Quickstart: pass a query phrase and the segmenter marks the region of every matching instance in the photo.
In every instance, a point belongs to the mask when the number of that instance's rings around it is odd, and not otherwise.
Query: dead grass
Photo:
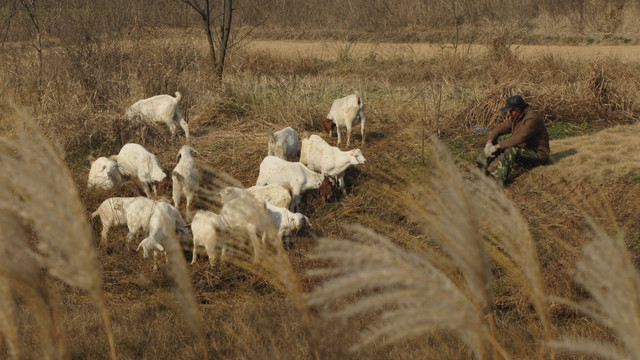
[[[84,218],[107,197],[139,195],[137,185],[129,182],[111,192],[93,192],[86,190],[87,156],[113,155],[125,141],[142,142],[170,170],[184,138],[170,141],[166,129],[123,123],[122,110],[140,97],[179,90],[185,96],[182,109],[193,131],[191,145],[200,151],[199,165],[216,170],[202,172],[211,191],[229,174],[244,186],[253,186],[266,148],[266,130],[291,126],[298,131],[320,132],[320,125],[334,97],[359,89],[367,105],[367,165],[347,172],[348,195],[323,203],[309,194],[302,211],[312,218],[313,227],[296,238],[291,249],[270,248],[270,261],[256,264],[246,261],[208,266],[205,260],[186,268],[181,281],[171,276],[166,266],[156,274],[124,240],[125,230],[121,228],[96,256],[119,358],[202,358],[202,351],[190,326],[199,317],[205,346],[211,358],[319,358],[334,359],[379,358],[399,359],[433,357],[449,359],[467,358],[496,349],[514,358],[530,358],[547,354],[541,339],[568,336],[582,336],[610,342],[620,338],[603,325],[567,307],[541,301],[545,294],[580,301],[590,297],[586,287],[574,281],[568,269],[575,269],[585,243],[585,210],[597,213],[596,220],[606,219],[597,203],[609,205],[614,215],[601,226],[609,232],[614,221],[627,231],[623,239],[635,269],[638,265],[637,178],[632,139],[639,130],[636,125],[618,126],[637,121],[638,65],[613,59],[596,61],[549,56],[517,60],[443,51],[434,56],[383,57],[372,47],[363,58],[349,57],[339,47],[327,60],[304,56],[285,58],[268,53],[239,50],[232,52],[224,83],[213,87],[205,53],[196,41],[181,39],[176,43],[157,34],[121,47],[116,43],[63,45],[79,54],[56,51],[47,54],[45,77],[40,88],[29,56],[11,52],[0,53],[4,75],[0,91],[26,105],[47,138],[59,143],[80,203],[80,218]],[[466,260],[464,251],[428,232],[401,199],[407,184],[424,183],[434,172],[432,147],[425,138],[436,133],[449,143],[460,143],[464,152],[453,155],[465,181],[474,177],[466,171],[481,141],[470,125],[491,126],[501,119],[497,110],[512,93],[520,93],[543,114],[549,127],[571,123],[586,124],[595,135],[551,139],[553,164],[518,175],[504,191],[487,199],[498,202],[469,212],[468,216],[486,217],[497,211],[506,211],[514,232],[472,232],[485,221],[469,222],[477,254],[486,254]],[[401,260],[408,256],[424,264],[437,264],[433,272],[441,285],[452,284],[451,292],[474,318],[474,329],[482,329],[481,340],[453,316],[447,330],[433,333],[417,326],[394,334],[380,319],[379,307],[371,313],[351,312],[348,320],[320,317],[322,308],[307,310],[300,297],[323,283],[324,278],[307,277],[306,269],[326,265],[328,260],[307,258],[318,246],[319,238],[334,238],[337,250],[367,240],[375,251],[381,243],[400,259],[385,258],[389,269],[413,271]],[[102,329],[102,317],[90,306],[91,298],[83,292],[48,278],[44,303],[59,304],[68,354],[78,358],[108,358],[106,339],[96,339],[94,334]],[[6,340],[0,356],[9,356],[18,346],[25,357],[36,357],[46,344],[39,340],[34,311],[25,299],[12,310],[9,305],[3,313],[16,320],[20,336],[2,329]],[[180,303],[198,304],[189,321],[171,293],[179,281],[193,288],[193,298]],[[413,202],[413,208],[449,211],[451,178],[441,177],[441,209],[426,200]],[[395,340],[388,347],[371,346],[349,351],[360,334],[374,346],[382,339]],[[197,207],[217,209],[217,199],[202,197]],[[97,240],[100,226],[93,222],[84,237]],[[447,235],[439,226],[445,218],[431,217],[431,230]],[[4,116],[0,123],[3,135],[16,136]],[[471,199],[464,184],[459,186],[458,201]],[[356,240],[347,223],[356,223],[371,230],[356,230]],[[420,299],[420,306],[436,306],[431,295]],[[430,295],[429,279],[423,278],[418,287]],[[349,296],[336,302],[336,306],[354,306]],[[462,217],[447,218],[455,231]],[[382,287],[366,294],[383,297]],[[357,280],[347,291],[357,292]],[[416,290],[398,280],[408,292]],[[358,134],[354,146],[361,146]]]

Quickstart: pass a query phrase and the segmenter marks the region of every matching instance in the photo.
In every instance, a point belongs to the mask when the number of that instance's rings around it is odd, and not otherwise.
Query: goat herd
[[[98,158],[92,163],[88,178],[87,187],[109,190],[129,178],[138,178],[147,197],[114,197],[104,200],[91,216],[100,218],[102,225],[100,245],[104,245],[111,227],[126,225],[129,231],[126,241],[130,242],[141,229],[147,236],[139,243],[137,250],[143,249],[144,259],[153,254],[153,269],[157,271],[157,256],[164,252],[168,239],[175,236],[181,244],[193,244],[192,264],[196,262],[198,249],[204,248],[212,265],[215,261],[217,247],[221,247],[221,257],[225,256],[225,247],[216,243],[221,231],[239,231],[248,236],[253,245],[254,257],[258,256],[259,235],[264,240],[264,229],[247,216],[247,205],[265,213],[273,221],[279,239],[287,239],[306,224],[311,225],[309,218],[300,213],[301,196],[306,190],[318,189],[323,199],[327,199],[337,187],[345,194],[344,173],[350,166],[364,164],[366,160],[360,149],[341,151],[338,147],[329,145],[322,137],[304,132],[300,141],[294,129],[288,127],[269,134],[267,155],[261,163],[256,185],[246,189],[227,187],[219,191],[222,207],[219,214],[206,210],[198,210],[192,215],[193,201],[199,187],[199,171],[193,156],[197,151],[189,145],[184,145],[177,154],[178,162],[171,173],[173,206],[168,201],[154,200],[170,180],[156,157],[139,144],[129,143],[123,146],[117,155]],[[178,124],[184,131],[187,143],[189,139],[189,129],[179,110],[181,94],[176,91],[175,96],[161,95],[138,101],[126,111],[126,117],[130,122],[136,119],[166,124],[174,138]],[[336,129],[339,146],[341,142],[340,126],[346,127],[347,147],[350,147],[351,127],[360,124],[363,145],[365,141],[364,130],[365,118],[363,101],[357,93],[334,101],[326,120],[321,125],[330,136]],[[180,200],[186,197],[185,218],[180,214]],[[299,161],[295,162],[299,152]]]

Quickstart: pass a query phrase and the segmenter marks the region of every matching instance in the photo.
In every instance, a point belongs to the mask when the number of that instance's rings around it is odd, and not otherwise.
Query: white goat
[[[131,106],[125,113],[125,117],[129,120],[139,117],[158,123],[163,123],[168,126],[173,139],[176,133],[176,122],[184,130],[186,141],[189,142],[189,130],[187,122],[183,118],[179,109],[179,105],[182,97],[180,92],[175,91],[175,97],[168,95],[159,95],[138,101]]]
[[[365,134],[364,130],[366,117],[364,111],[364,105],[359,94],[353,94],[333,101],[330,111],[327,116],[327,119],[331,120],[336,124],[337,139],[338,137],[337,144],[341,145],[341,133],[340,126],[346,126],[347,146],[348,148],[350,145],[351,130],[354,125],[360,124],[361,135],[362,139],[362,144],[365,144]],[[331,137],[331,130],[328,131]],[[328,126],[330,130],[332,126]]]
[[[298,137],[294,129],[290,127],[287,127],[276,132],[269,131],[268,148],[268,155],[278,157],[285,160],[293,161],[297,156],[299,145]]]
[[[191,243],[191,232],[177,209],[170,204],[139,197],[130,204],[126,212],[129,231],[128,241],[132,239],[134,234],[140,229],[148,230],[149,235],[140,242],[137,249],[143,248],[143,257],[147,258],[153,253],[154,261],[153,271],[157,270],[157,257],[160,252],[164,252],[164,248],[172,236],[180,243]],[[165,260],[168,261],[167,256],[165,251]]]
[[[104,243],[111,228],[115,226],[123,226],[127,225],[126,208],[134,201],[135,197],[115,197],[104,200],[91,215],[91,219],[99,216],[102,224],[101,241],[100,240],[101,247]]]
[[[134,237],[139,231],[150,232],[150,221],[155,212],[160,211],[166,214],[170,218],[173,227],[183,233],[189,234],[189,229],[187,224],[182,217],[177,209],[170,204],[165,202],[152,200],[144,197],[136,197],[125,209],[126,222],[129,232],[127,239],[128,242],[132,241]]]
[[[258,179],[256,185],[280,184],[289,186],[291,189],[292,201],[289,207],[290,211],[297,211],[300,205],[302,193],[308,190],[317,189],[325,182],[330,182],[329,178],[311,170],[299,162],[289,162],[274,156],[268,156],[261,162]]]
[[[92,162],[90,171],[88,177],[87,188],[97,188],[105,190],[111,190],[117,185],[123,182],[119,171],[117,162],[105,157],[100,157]]]
[[[241,231],[237,234],[243,235],[246,234],[250,240],[254,251],[254,260],[258,259],[260,254],[261,244],[265,243],[267,237],[274,238],[278,235],[272,220],[267,215],[264,202],[257,201],[247,190],[233,187],[226,187],[220,191],[221,198],[224,204],[220,212],[220,218],[229,230]],[[263,240],[258,239],[259,234]],[[242,238],[238,241],[245,241]]]
[[[267,185],[256,185],[251,187],[247,189],[257,200],[265,202],[276,206],[285,208],[289,208],[292,198],[291,192],[292,193],[291,189],[288,185],[276,184],[271,184]]]
[[[151,192],[156,197],[158,192],[158,186],[161,181],[165,180],[166,175],[156,157],[139,144],[131,143],[123,145],[118,155],[114,155],[109,158],[116,161],[122,166],[124,174],[138,178],[142,184],[145,193],[147,197],[152,197]]]
[[[346,151],[342,151],[337,147],[330,145],[318,135],[311,135],[306,138],[307,132],[302,140],[301,153],[301,162],[306,165],[312,170],[317,171],[324,175],[331,176],[338,179],[338,186],[342,189],[343,195],[346,191],[344,181],[344,173],[350,166],[364,164],[366,160],[360,149]]]
[[[278,232],[278,236],[282,239],[286,238],[287,247],[290,243],[290,236],[295,232],[300,231],[305,224],[311,226],[311,223],[308,217],[300,213],[294,213],[285,208],[276,206],[266,203],[266,209],[273,222]]]
[[[189,221],[192,218],[191,213],[191,206],[195,195],[199,185],[199,172],[191,153],[197,154],[197,151],[188,145],[183,145],[177,156],[177,160],[178,162],[172,172],[173,194],[173,202],[175,207],[179,209],[180,200],[182,196],[186,197],[186,216]]]
[[[215,252],[218,245],[218,237],[220,233],[225,231],[226,225],[222,220],[221,216],[210,211],[199,210],[196,213],[191,224],[191,228],[193,236],[193,254],[191,264],[195,264],[197,260],[197,251],[199,247],[204,247],[211,265],[215,264],[216,254]],[[221,258],[225,258],[226,246],[221,246]]]

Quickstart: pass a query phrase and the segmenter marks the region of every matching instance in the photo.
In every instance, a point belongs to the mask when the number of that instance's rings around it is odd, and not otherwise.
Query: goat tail
[[[111,155],[110,157],[109,155],[109,159],[117,162],[118,160],[118,155]]]
[[[179,102],[181,101],[182,97],[181,93],[178,91],[175,92],[175,96],[176,102],[180,103]]]
[[[98,216],[99,216],[100,210],[101,209],[98,209],[94,211],[91,215],[91,219],[93,219]]]

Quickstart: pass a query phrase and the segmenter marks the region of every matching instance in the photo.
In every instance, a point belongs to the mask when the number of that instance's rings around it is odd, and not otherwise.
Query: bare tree
[[[38,0],[19,0],[21,6],[21,10],[24,10],[27,14],[33,26],[35,32],[34,36],[35,38],[32,43],[38,55],[39,75],[39,79],[42,79],[43,58],[42,55],[42,40],[45,34],[55,21],[61,10],[57,10],[55,13],[51,14],[38,6]]]
[[[212,4],[211,0],[179,0],[189,6],[199,14],[202,20],[202,23],[207,36],[212,64],[219,80],[222,80],[222,76],[224,68],[224,63],[228,46],[231,28],[232,14],[233,13],[232,0],[222,0],[222,11],[220,14],[212,15]],[[217,19],[221,19],[220,31],[219,35],[214,33],[214,27],[213,22]],[[219,55],[216,54],[216,46],[219,51]]]
[[[1,10],[0,13],[0,47],[3,47],[8,35],[11,22],[12,18],[17,14],[17,7],[15,1],[7,2],[7,5],[2,12]]]

